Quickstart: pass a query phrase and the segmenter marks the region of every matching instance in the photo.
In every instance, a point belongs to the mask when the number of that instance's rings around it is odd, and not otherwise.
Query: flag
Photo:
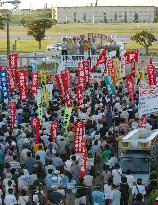
[[[134,102],[134,79],[132,75],[128,75],[130,76],[127,76],[126,80],[126,84],[129,96],[132,103]]]
[[[16,102],[12,101],[10,101],[10,110],[11,124],[10,122],[11,126],[11,129],[13,129],[15,124],[16,112]]]
[[[33,134],[35,138],[35,143],[38,144],[39,144],[40,130],[40,122],[39,118],[32,117],[31,121],[32,123]]]
[[[51,122],[51,127],[50,131],[52,140],[52,142],[56,142],[56,138],[58,133],[58,121],[55,121]]]
[[[38,85],[39,81],[39,76],[38,72],[32,72],[32,78],[31,89],[30,90],[32,94],[37,94]]]
[[[9,90],[8,87],[9,89],[8,84],[8,76],[7,71],[5,68],[4,70],[0,70],[0,87],[1,95],[1,99],[9,99]]]
[[[91,69],[91,71],[95,71],[100,64],[104,64],[106,66],[107,57],[106,50],[107,52],[106,48],[104,48],[98,59],[96,63],[96,65],[94,65]]]
[[[10,72],[11,70],[11,74],[13,77],[15,83],[16,81],[16,75],[18,60],[18,54],[14,54],[16,53],[12,54],[9,54],[8,62],[9,61],[8,63],[9,67]]]
[[[20,96],[20,100],[22,101],[28,99],[28,71],[26,70],[21,70],[17,72],[18,84]]]
[[[42,106],[42,101],[43,97],[42,93],[39,93],[37,96],[36,100],[37,102],[38,112],[38,116],[40,120],[40,123],[42,123],[43,119]]]
[[[147,122],[147,116],[146,115],[142,115],[141,118],[141,127],[144,127],[145,129]]]
[[[107,119],[108,129],[112,127],[112,122],[113,118],[112,113],[112,95],[110,95],[110,101],[108,103],[108,108],[106,117]]]
[[[111,78],[111,77],[106,75],[104,78],[104,81],[106,85],[110,95],[112,94],[113,96],[115,94],[115,90],[113,82]]]
[[[40,70],[41,86],[41,87],[43,90],[47,90],[46,89],[47,75],[46,70]]]
[[[72,111],[72,107],[66,107],[65,109],[64,116],[64,120],[63,124],[64,128],[64,132],[67,133],[67,129],[69,125],[70,121],[70,119]]]
[[[147,69],[148,77],[149,85],[156,85],[157,84],[156,79],[156,74],[155,69],[153,65],[154,64],[149,64],[147,65]]]
[[[115,86],[116,86],[115,72],[115,68],[114,65],[113,60],[107,60],[107,71],[109,72],[107,72],[109,76],[111,76],[112,79]]]
[[[135,51],[129,51],[124,54],[125,60],[125,64],[130,64],[134,62],[138,62],[138,56],[139,58],[138,54],[138,50],[133,50]]]

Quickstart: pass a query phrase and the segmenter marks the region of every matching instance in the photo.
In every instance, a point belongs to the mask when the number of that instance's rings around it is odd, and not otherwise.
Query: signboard
[[[77,67],[76,68],[78,67],[78,63],[85,60],[89,60],[89,55],[61,55],[61,67],[69,68],[73,68]],[[99,55],[94,55],[90,56],[91,60],[90,58],[91,62],[91,66],[92,68],[95,64],[96,66],[97,61],[99,57]],[[104,68],[104,65],[100,65],[97,67]]]
[[[148,114],[151,114],[153,112],[158,112],[158,108],[157,104],[158,100],[158,85],[153,85],[151,86],[144,84],[140,86],[139,91],[139,103],[138,112],[140,116]]]

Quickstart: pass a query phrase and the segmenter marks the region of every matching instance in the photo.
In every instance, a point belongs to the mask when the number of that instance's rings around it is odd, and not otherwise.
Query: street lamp
[[[10,24],[9,23],[10,19],[10,15],[8,12],[7,17],[7,58],[10,52]],[[22,2],[19,0],[14,0],[10,1],[12,0],[8,1],[2,1],[0,0],[0,7],[5,4],[11,4],[15,7],[11,10],[16,9],[17,9],[18,5]]]

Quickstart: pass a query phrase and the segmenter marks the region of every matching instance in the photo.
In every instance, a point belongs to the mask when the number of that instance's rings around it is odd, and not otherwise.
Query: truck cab
[[[158,153],[157,149],[158,143],[158,130],[148,130],[141,128],[140,129],[136,129],[132,131],[126,136],[122,138],[119,143],[119,159],[120,165],[124,174],[126,174],[127,169],[130,169],[132,174],[135,178],[135,179],[140,178],[144,179],[143,180],[144,184],[147,184],[150,176],[151,171],[152,171],[158,167],[157,158]]]

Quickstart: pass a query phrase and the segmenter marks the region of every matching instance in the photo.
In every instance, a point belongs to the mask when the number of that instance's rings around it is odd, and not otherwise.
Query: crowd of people
[[[94,87],[95,92],[92,99],[91,92],[91,88],[88,84],[84,90],[84,104],[80,107],[77,106],[74,90],[76,83],[72,78],[73,84],[71,94],[73,101],[73,108],[67,133],[64,132],[63,122],[65,106],[65,101],[59,92],[55,84],[53,82],[52,98],[48,109],[43,101],[43,121],[40,127],[40,139],[38,144],[35,143],[35,138],[31,123],[31,117],[38,117],[38,111],[35,97],[29,93],[28,101],[20,101],[19,93],[15,90],[12,94],[12,98],[16,103],[16,122],[13,130],[10,129],[11,118],[10,117],[9,104],[2,100],[0,106],[0,175],[1,179],[0,188],[0,204],[11,205],[46,204],[59,205],[59,204],[72,205],[144,205],[145,201],[146,191],[141,178],[136,179],[132,175],[130,170],[125,173],[123,173],[118,161],[118,143],[121,138],[126,135],[129,131],[140,127],[138,112],[138,89],[135,94],[135,103],[130,102],[124,82],[117,86],[115,94],[112,98],[112,114],[113,126],[109,128],[108,117],[108,103],[110,99],[106,85],[95,82]],[[81,157],[75,153],[74,140],[77,119],[85,121],[85,133],[87,157],[86,174],[81,176]],[[55,142],[51,140],[50,125],[53,120],[59,121],[58,132]],[[153,129],[158,128],[152,115],[146,126],[146,129]],[[31,77],[28,82],[31,83]]]

